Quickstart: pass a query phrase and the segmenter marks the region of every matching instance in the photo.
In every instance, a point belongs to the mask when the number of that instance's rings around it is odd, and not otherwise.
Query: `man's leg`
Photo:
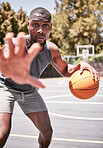
[[[53,133],[52,129],[48,113],[47,111],[41,111],[43,112],[39,112],[31,113],[27,114],[27,115],[38,129],[40,132],[38,141],[39,143],[39,148],[48,148],[49,145],[51,141],[52,135],[52,131]]]
[[[11,127],[11,114],[7,113],[0,113],[0,148],[4,148],[3,147],[5,144],[9,135]]]

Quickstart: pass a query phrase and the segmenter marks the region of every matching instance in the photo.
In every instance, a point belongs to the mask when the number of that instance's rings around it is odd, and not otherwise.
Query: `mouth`
[[[41,35],[37,35],[36,38],[37,41],[42,42],[45,40],[45,36]]]

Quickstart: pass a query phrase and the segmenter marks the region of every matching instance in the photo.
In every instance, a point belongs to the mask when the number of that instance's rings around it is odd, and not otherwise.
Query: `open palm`
[[[26,39],[23,37],[18,37],[20,38],[16,38],[16,47],[13,43],[12,38],[8,38],[5,45],[1,48],[0,53],[0,69],[2,73],[2,75],[6,76],[6,77],[10,78],[14,81],[19,84],[29,84],[33,86],[34,87],[39,87],[44,88],[45,86],[38,80],[34,77],[30,76],[30,67],[31,63],[35,56],[39,53],[42,48],[40,44],[38,43],[34,43],[30,48],[26,54],[25,48],[26,44]]]

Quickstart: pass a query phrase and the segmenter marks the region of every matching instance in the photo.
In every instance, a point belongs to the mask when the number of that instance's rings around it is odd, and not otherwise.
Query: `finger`
[[[2,48],[0,46],[0,59],[1,59],[3,55]],[[1,61],[0,60],[0,62],[1,62]]]
[[[85,66],[84,67],[81,63],[80,72],[80,74],[82,74],[84,70],[88,70],[91,74],[93,79],[95,79],[95,74],[92,68],[92,66],[87,66],[89,67]]]
[[[98,77],[99,79],[98,75],[99,76],[95,69],[91,66],[86,70],[89,70],[90,74],[91,72],[92,78],[93,79],[96,81],[98,81]]]
[[[0,56],[1,58],[2,49],[0,46]]]
[[[6,41],[6,45],[5,43],[6,47],[5,51],[7,52],[8,56],[8,58],[12,58],[14,55],[14,49],[15,47],[13,43],[11,38],[10,38]]]
[[[19,38],[22,37],[23,37],[27,34],[24,32],[20,32],[17,34],[17,38],[16,37],[14,42],[16,43],[16,40],[19,36]],[[20,51],[19,53],[18,52],[19,50],[18,45],[17,45],[15,49],[15,51],[16,55],[18,53],[18,56],[19,55],[22,55],[22,53],[20,54]]]
[[[95,72],[93,68],[91,67],[87,70],[89,70],[92,76],[92,79],[95,79]]]
[[[3,53],[3,49],[5,45],[1,48],[0,46],[0,60],[1,58],[0,62],[5,60],[7,58],[5,58]]]
[[[14,33],[12,32],[10,32],[6,34],[5,37],[6,43],[4,47],[4,51],[3,49],[4,53],[4,57],[9,58],[7,57],[11,58],[14,54],[14,47],[13,43],[11,39],[14,37]]]
[[[34,43],[30,48],[27,53],[25,57],[25,58],[28,62],[29,63],[33,62],[32,61],[36,56],[42,49],[42,46],[38,43]]]
[[[6,40],[10,38],[13,38],[14,37],[14,33],[12,32],[10,32],[6,34],[5,37]]]
[[[96,76],[96,81],[100,81],[100,75],[99,72]]]
[[[26,77],[26,83],[32,85],[33,87],[40,88],[45,88],[45,85],[34,77],[33,77],[29,75]]]
[[[87,66],[83,67],[81,63],[80,74],[82,74],[84,70],[87,70],[91,73],[92,79],[96,80],[94,81],[99,81],[100,80],[98,72],[96,72],[96,71],[93,67],[88,65],[88,68]]]
[[[92,72],[93,74],[93,79],[95,79],[95,81],[100,81],[100,77],[98,72],[93,68]]]
[[[24,37],[17,37],[15,40],[15,49],[18,56],[24,56],[26,52],[25,48],[26,46],[26,38]]]
[[[80,74],[82,74],[84,70],[83,66],[82,65],[81,63],[80,68]]]
[[[23,37],[27,34],[24,32],[19,32],[17,35],[17,37]]]

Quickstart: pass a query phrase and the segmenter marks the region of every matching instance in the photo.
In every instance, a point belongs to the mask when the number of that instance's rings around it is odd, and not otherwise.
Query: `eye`
[[[50,28],[49,24],[43,24],[43,28],[45,29],[49,29]]]
[[[50,26],[47,24],[42,25],[45,27],[46,27]]]
[[[31,26],[34,28],[38,28],[39,26],[39,24],[37,23],[35,23]]]

